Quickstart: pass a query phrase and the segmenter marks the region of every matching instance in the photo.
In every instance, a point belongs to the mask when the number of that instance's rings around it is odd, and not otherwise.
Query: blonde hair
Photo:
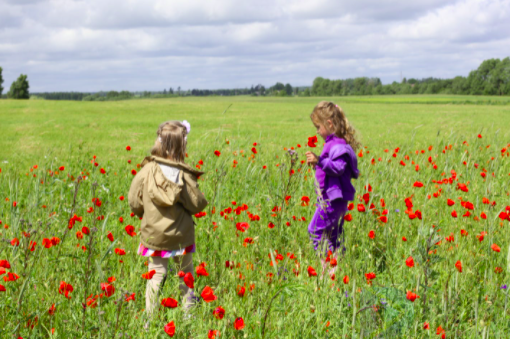
[[[355,151],[361,146],[356,137],[356,131],[350,124],[343,111],[340,107],[332,102],[320,101],[315,107],[310,116],[312,122],[316,125],[322,124],[329,132],[333,133],[340,138],[343,138]],[[327,121],[330,120],[334,129],[333,131],[329,131]]]
[[[173,161],[185,163],[184,162],[186,151],[186,142],[187,128],[179,121],[166,121],[159,125],[157,132],[157,137],[154,145],[151,150],[151,155],[173,160]]]

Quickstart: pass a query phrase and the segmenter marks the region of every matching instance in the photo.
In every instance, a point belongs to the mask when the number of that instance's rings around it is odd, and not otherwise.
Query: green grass
[[[448,338],[504,337],[510,330],[507,290],[500,288],[509,282],[509,222],[498,217],[510,203],[509,193],[510,156],[501,149],[510,146],[508,106],[502,105],[473,105],[454,102],[458,97],[445,97],[446,104],[400,103],[405,97],[380,97],[388,102],[370,102],[378,98],[329,98],[340,104],[359,132],[364,148],[358,162],[362,176],[354,182],[358,194],[352,212],[353,221],[345,223],[346,257],[340,260],[334,282],[327,274],[321,279],[321,264],[309,243],[307,228],[314,212],[313,171],[295,163],[295,174],[289,177],[290,157],[284,148],[294,147],[302,161],[308,136],[316,135],[308,116],[319,98],[285,98],[219,97],[104,102],[0,101],[0,260],[7,260],[20,279],[0,283],[7,290],[0,293],[0,337],[49,338],[54,327],[56,338],[165,338],[164,325],[174,320],[178,338],[207,338],[208,329],[220,330],[222,338],[262,338],[263,329],[267,338],[401,338],[435,338],[440,325]],[[139,234],[140,220],[131,217],[127,201],[118,198],[127,195],[136,166],[151,148],[159,122],[173,118],[192,122],[187,162],[194,166],[203,159],[201,187],[210,203],[205,217],[196,218],[197,248],[193,265],[205,262],[209,276],[195,278],[196,293],[211,285],[218,300],[198,305],[187,318],[181,308],[161,310],[144,332],[145,259],[136,254],[138,238],[129,236],[123,228],[130,223]],[[115,276],[113,297],[99,298],[97,308],[82,308],[88,296],[101,294],[100,284]],[[180,300],[175,269],[164,286],[161,296]],[[247,212],[219,215],[233,203],[248,205],[248,211],[261,219],[251,221]],[[421,210],[423,218],[410,219],[406,212],[406,197],[412,197],[413,211]],[[69,300],[58,292],[61,280],[75,287]],[[44,238],[59,237],[61,243],[50,248],[41,247]],[[76,233],[85,225],[97,232],[78,240]],[[219,305],[226,309],[225,319],[216,320],[211,313]],[[236,294],[237,285],[256,286],[242,298]],[[365,213],[356,211],[364,193],[370,193]],[[247,326],[239,332],[232,325],[237,316],[243,318]],[[68,222],[73,213],[84,218],[69,231]],[[236,232],[236,223],[246,221],[251,226],[245,233]],[[270,251],[275,258],[277,250],[285,258],[271,267]],[[414,291],[421,297],[414,302],[406,299],[406,291]],[[124,293],[135,293],[136,301],[123,302]],[[389,221],[383,224],[378,217],[387,208]],[[308,277],[308,266],[315,268],[320,277]],[[460,199],[474,203],[473,211],[462,206]],[[127,255],[120,257],[114,253],[114,248],[125,248]],[[310,196],[310,206],[301,206],[301,196]],[[409,269],[404,261],[411,255],[416,265]],[[368,285],[365,273],[375,272],[373,283]],[[453,169],[456,175],[451,184],[434,182],[453,177]],[[423,97],[424,102],[436,102],[443,97]],[[52,303],[57,306],[54,316],[47,314]],[[19,238],[20,247],[10,246],[12,238]],[[458,183],[467,183],[468,192],[460,191]],[[100,198],[102,207],[93,206],[92,198]],[[246,237],[254,239],[252,244],[242,246]],[[226,268],[224,261],[234,261],[234,268]],[[491,250],[493,243],[500,245],[500,253]],[[283,210],[274,216],[273,207],[279,206]],[[424,184],[423,188],[412,187],[417,180]],[[376,231],[374,240],[367,237],[370,230]],[[462,274],[454,267],[461,260]],[[251,157],[254,141],[258,153]],[[487,232],[482,242],[475,236]],[[455,206],[447,206],[447,199],[453,199]],[[424,322],[430,323],[430,330],[423,330]],[[483,203],[485,197],[496,206]],[[106,238],[112,232],[114,244]],[[78,185],[77,177],[86,176]],[[461,228],[469,233],[461,237]],[[453,242],[445,240],[453,233]],[[37,242],[32,252],[30,242]]]

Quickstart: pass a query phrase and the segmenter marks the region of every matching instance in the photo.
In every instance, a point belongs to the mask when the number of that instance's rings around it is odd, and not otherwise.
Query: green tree
[[[286,94],[290,96],[290,94],[291,96],[293,92],[293,88],[292,87],[288,82],[285,86],[285,88]]]
[[[4,88],[2,86],[3,82],[4,82],[2,74],[3,69],[2,68],[1,66],[0,69],[0,98],[1,96]]]
[[[13,82],[8,93],[8,98],[17,99],[29,99],[29,83],[27,79],[27,75],[25,75],[21,74],[16,81]]]

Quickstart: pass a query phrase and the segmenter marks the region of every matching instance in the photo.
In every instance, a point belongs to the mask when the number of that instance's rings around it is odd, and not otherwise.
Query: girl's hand
[[[312,152],[308,151],[305,154],[307,158],[307,164],[313,166],[315,166],[317,164],[318,160],[318,156]]]

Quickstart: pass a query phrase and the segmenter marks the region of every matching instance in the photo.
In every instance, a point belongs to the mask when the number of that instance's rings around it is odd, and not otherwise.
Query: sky
[[[466,76],[485,59],[510,57],[510,0],[358,0],[354,1],[314,0],[78,0],[0,0],[0,65],[3,69],[5,93],[12,82],[21,74],[27,74],[31,92],[123,90],[136,91],[161,91],[168,88],[197,89],[242,88],[260,84],[267,87],[279,82],[308,87],[318,75],[332,80],[366,76],[380,78],[384,84],[406,78],[451,78],[459,75]]]

